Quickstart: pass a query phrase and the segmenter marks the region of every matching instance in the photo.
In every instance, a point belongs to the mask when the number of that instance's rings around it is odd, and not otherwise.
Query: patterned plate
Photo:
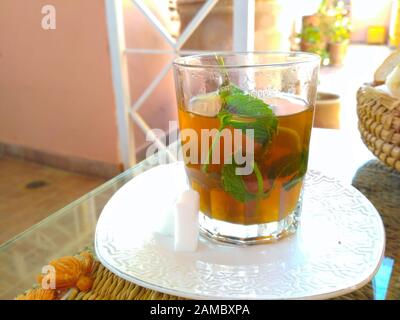
[[[95,246],[98,257],[105,266],[120,277],[147,288],[182,297],[200,299],[282,299],[329,298],[348,293],[366,284],[373,276],[381,262],[384,250],[385,239],[384,228],[380,217],[373,205],[359,192],[354,188],[310,170],[306,177],[301,223],[297,234],[275,243],[245,247],[239,247],[217,244],[201,237],[197,253],[174,252],[170,226],[174,204],[179,194],[187,187],[183,164],[178,162],[153,168],[139,175],[118,190],[105,207],[97,224]]]

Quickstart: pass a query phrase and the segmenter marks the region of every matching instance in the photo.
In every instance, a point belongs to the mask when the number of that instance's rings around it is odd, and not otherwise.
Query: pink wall
[[[115,113],[104,6],[104,1],[94,0],[53,0],[49,2],[56,7],[57,17],[56,30],[42,30],[41,25],[41,8],[50,1],[0,0],[0,141],[24,146],[57,154],[115,163],[119,162]]]
[[[112,83],[104,0],[36,0],[32,1],[20,0],[0,0],[0,142],[19,145],[55,154],[101,161],[115,164],[119,164],[118,137],[116,122],[114,94]],[[176,118],[174,86],[171,72],[144,105],[140,112],[151,127],[167,129],[167,119]],[[127,47],[170,49],[153,28],[129,1],[124,0]],[[132,100],[137,99],[153,78],[170,59],[166,56],[143,56],[131,55],[128,59]],[[50,3],[56,7],[56,30],[43,30],[41,26],[42,15],[41,7]],[[145,144],[145,137],[139,128],[135,128],[135,137],[137,149],[143,148]]]

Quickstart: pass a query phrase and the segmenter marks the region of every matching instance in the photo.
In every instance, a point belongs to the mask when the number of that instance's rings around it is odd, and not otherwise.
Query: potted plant
[[[302,32],[299,34],[300,42],[300,46],[302,51],[313,52],[317,50],[325,49],[326,44],[324,40],[323,42],[322,35],[322,33],[319,27],[310,25],[303,28]]]
[[[350,35],[350,30],[349,26],[342,21],[338,19],[335,23],[331,30],[330,36],[330,40],[328,45],[328,49],[331,62],[332,65],[342,65],[346,54],[349,43]]]
[[[302,20],[303,24],[302,31],[299,36],[300,40],[300,47],[302,51],[312,52],[319,54],[323,65],[331,64],[334,65],[341,65],[346,54],[350,36],[350,21],[348,15],[348,10],[346,9],[343,1],[329,0],[323,0],[317,13],[310,16],[304,16]]]
[[[329,55],[327,49],[326,51],[327,43],[325,37],[320,27],[316,26],[312,24],[307,26],[303,27],[302,32],[297,36],[300,40],[300,47],[301,51],[309,52],[317,54],[321,56],[321,65],[325,65],[329,64]]]
[[[324,0],[321,4],[319,11],[322,14],[327,17],[325,29],[328,37],[328,50],[330,58],[330,65],[342,65],[348,47],[350,36],[350,26],[349,11],[346,7],[345,2],[340,0]]]

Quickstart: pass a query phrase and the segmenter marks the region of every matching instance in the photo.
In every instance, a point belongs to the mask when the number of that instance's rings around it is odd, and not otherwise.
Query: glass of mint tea
[[[189,183],[200,195],[200,227],[202,234],[220,241],[236,244],[255,244],[276,240],[295,232],[300,218],[302,193],[307,166],[320,60],[318,55],[299,52],[259,52],[255,53],[217,53],[182,57],[175,60],[174,69],[178,108],[181,148]]]

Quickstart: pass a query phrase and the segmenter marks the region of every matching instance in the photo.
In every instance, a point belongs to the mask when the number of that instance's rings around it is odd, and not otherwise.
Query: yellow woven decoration
[[[17,300],[55,300],[56,298],[56,292],[53,290],[49,290],[38,288],[30,290],[24,294],[20,295],[15,299]]]

